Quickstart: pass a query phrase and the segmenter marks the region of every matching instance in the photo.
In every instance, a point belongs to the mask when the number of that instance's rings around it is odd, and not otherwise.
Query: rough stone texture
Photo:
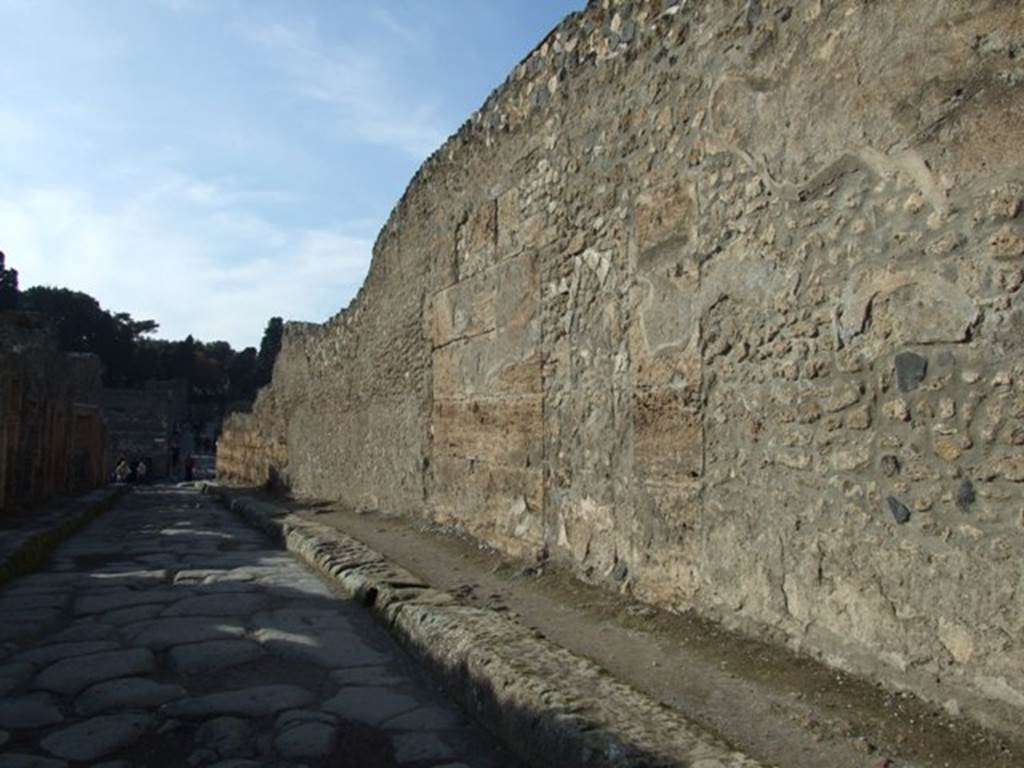
[[[943,701],[955,696],[969,714],[1013,729],[1024,712],[1024,599],[1018,571],[1024,551],[1020,498],[1024,472],[1024,182],[1024,19],[1015,3],[954,0],[677,3],[596,0],[554,29],[466,124],[421,168],[379,236],[367,281],[351,306],[323,325],[289,324],[271,383],[250,414],[228,422],[217,459],[224,478],[285,485],[302,494],[451,523],[512,554],[565,557],[585,575],[669,608],[695,610],[752,634],[772,636],[834,664]],[[966,513],[957,490],[969,478],[976,498]],[[895,498],[911,515],[899,525],[888,500]]]
[[[103,460],[107,429],[98,405],[101,388],[101,362],[94,355],[64,354],[59,351],[56,336],[41,317],[28,313],[0,312],[0,516],[16,512],[58,494],[82,492],[102,484],[105,479]]]
[[[140,709],[153,708],[186,695],[185,689],[178,685],[159,683],[148,678],[124,678],[100,683],[85,690],[76,700],[76,710],[81,715],[90,716],[110,709]]]
[[[97,717],[79,723],[53,733],[42,740],[41,744],[48,752],[59,757],[76,761],[91,761],[125,748],[139,739],[152,723],[151,716],[129,713]]]
[[[67,768],[67,763],[60,760],[55,760],[34,755],[10,753],[0,755],[0,768]]]
[[[33,688],[68,694],[74,694],[93,684],[122,677],[151,673],[155,666],[154,656],[149,650],[140,648],[97,653],[59,661],[45,668],[32,682]]]
[[[22,696],[2,698],[0,702],[0,727],[12,729],[19,729],[36,728],[62,722],[64,719],[53,697],[44,693],[33,693]]]
[[[167,716],[182,718],[199,718],[214,715],[236,715],[250,717],[259,717],[308,704],[313,698],[309,692],[296,686],[284,685],[269,685],[204,695],[173,702],[162,708]]]
[[[443,679],[446,687],[531,765],[577,765],[592,768],[646,768],[653,765],[691,765],[703,768],[756,768],[760,763],[735,751],[681,716],[612,678],[593,663],[547,641],[525,627],[496,612],[461,606],[449,596],[421,584],[413,576],[361,543],[329,527],[286,514],[275,506],[238,496],[230,505],[252,524],[283,540],[287,547],[330,576],[348,593],[372,607],[412,652]],[[385,688],[386,669],[368,666],[363,676],[356,670],[335,671],[330,678],[344,688],[321,707],[344,718],[372,723],[383,722],[385,728],[407,713],[412,721],[419,714],[428,715],[433,708],[421,706],[417,698]],[[398,741],[403,735],[401,721],[394,729],[396,744],[411,750],[417,740]],[[284,712],[277,720],[282,729],[294,715]]]
[[[226,716],[212,719],[204,723],[197,731],[195,739],[198,744],[204,745],[218,754],[222,758],[236,757],[252,752],[252,728],[246,720],[239,718]]]
[[[260,645],[248,640],[215,640],[206,642],[190,643],[172,648],[169,652],[172,668],[188,673],[207,672],[243,664],[259,657],[261,653]]]

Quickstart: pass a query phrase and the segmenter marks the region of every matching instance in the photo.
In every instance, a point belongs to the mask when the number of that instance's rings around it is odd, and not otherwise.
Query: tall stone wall
[[[0,312],[0,515],[20,511],[56,495],[85,491],[104,483],[103,458],[106,436],[103,417],[96,404],[101,386],[101,365],[99,359],[91,355],[67,355],[60,352],[55,335],[43,319],[27,313]]]
[[[249,415],[236,417],[224,428],[218,468],[236,480],[283,482],[297,492],[454,523],[508,552],[565,558],[586,577],[629,588],[643,599],[786,642],[831,663],[959,706],[989,723],[1011,727],[1024,713],[1024,239],[1024,21],[1019,4],[999,0],[604,2],[566,19],[419,171],[379,237],[367,283],[349,308],[322,326],[289,325],[273,379]]]

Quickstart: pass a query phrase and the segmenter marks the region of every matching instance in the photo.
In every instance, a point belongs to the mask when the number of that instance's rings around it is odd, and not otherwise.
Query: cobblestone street
[[[232,768],[261,765],[438,768],[500,768],[516,764],[490,737],[466,721],[362,607],[337,595],[313,572],[211,500],[189,489],[156,487],[134,491],[114,509],[60,547],[43,570],[11,582],[0,593],[0,768],[83,764],[123,768],[131,766],[214,766]]]

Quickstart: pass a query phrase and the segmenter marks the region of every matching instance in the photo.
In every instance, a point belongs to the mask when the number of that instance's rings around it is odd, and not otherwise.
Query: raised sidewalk
[[[383,620],[412,654],[427,666],[459,702],[531,765],[540,768],[653,768],[683,766],[694,768],[753,768],[762,764],[737,751],[668,708],[613,678],[597,665],[549,641],[496,611],[461,604],[453,595],[435,589],[359,541],[333,528],[292,514],[284,507],[209,485],[238,514],[297,553]]]
[[[0,587],[11,579],[35,569],[59,544],[101,513],[111,508],[127,490],[124,486],[107,486],[77,497],[58,500],[33,512],[0,519]]]

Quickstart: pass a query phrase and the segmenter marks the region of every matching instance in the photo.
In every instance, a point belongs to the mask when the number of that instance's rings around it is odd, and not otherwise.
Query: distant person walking
[[[115,467],[114,474],[115,482],[123,484],[127,482],[130,473],[130,469],[126,460],[124,457],[120,457]]]
[[[148,464],[147,460],[143,459],[139,461],[136,472],[136,479],[138,483],[145,483],[148,475]]]
[[[193,480],[195,461],[190,453],[186,458],[184,464],[184,478],[186,482]]]

